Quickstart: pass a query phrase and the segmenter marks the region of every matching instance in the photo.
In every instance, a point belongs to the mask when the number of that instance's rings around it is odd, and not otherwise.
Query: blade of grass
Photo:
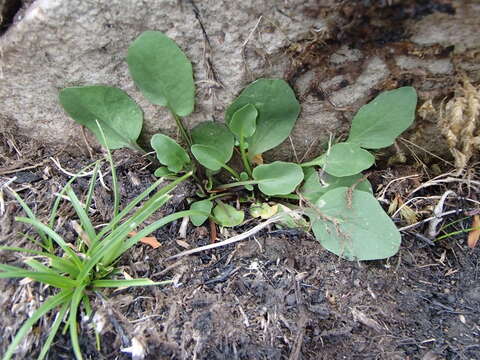
[[[451,232],[443,235],[436,238],[435,241],[438,241],[452,236],[464,233],[468,233],[472,231],[479,230],[480,230],[480,227],[471,227],[469,228],[463,229],[456,231]]]
[[[92,255],[101,251],[103,255],[107,253],[104,249],[107,247],[112,248],[111,243],[120,244],[128,235],[128,233],[135,229],[138,225],[142,223],[165,203],[169,198],[168,193],[172,190],[180,183],[192,175],[192,172],[190,172],[172,182],[156,192],[150,199],[125,222],[113,231],[95,247],[90,248],[86,255],[97,258],[99,254]],[[113,256],[109,256],[109,261],[105,261],[103,265],[108,266],[118,255]],[[94,266],[92,261],[89,266]],[[101,257],[96,260],[97,263]]]
[[[90,318],[93,312],[92,305],[91,307],[90,301],[87,295],[86,296],[85,292],[82,298],[82,302],[84,305],[86,315]]]
[[[46,284],[54,286],[61,289],[69,289],[74,288],[78,286],[78,282],[69,278],[50,273],[42,272],[30,271],[19,268],[19,270],[13,271],[4,271],[0,272],[0,278],[29,278],[40,282]]]
[[[0,246],[0,250],[12,251],[31,254],[44,257],[49,258],[51,262],[51,266],[60,272],[67,273],[74,278],[78,275],[79,270],[69,261],[52,254],[45,252],[30,249],[20,248],[14,247]]]
[[[17,201],[21,206],[29,218],[35,220],[37,219],[34,213],[33,212],[23,199],[12,189],[8,187],[9,192],[14,196]],[[54,253],[53,245],[52,241],[46,235],[43,231],[38,231],[38,233],[47,251]]]
[[[142,286],[163,285],[172,283],[172,280],[168,280],[159,282],[155,282],[149,279],[133,279],[129,280],[96,280],[92,282],[93,287],[104,288],[127,287],[138,286]]]
[[[114,208],[113,212],[114,216],[112,217],[116,217],[118,214],[120,202],[120,195],[119,191],[117,178],[116,171],[113,160],[110,150],[107,145],[105,147],[107,154],[107,159],[109,163],[111,168],[112,182],[112,189],[114,197]],[[102,139],[104,144],[107,144],[106,138],[102,128],[97,119],[96,121],[97,125],[100,131]]]
[[[134,236],[124,243],[123,247],[118,251],[121,255],[123,253],[140,241],[140,239],[149,235],[153,232],[167,224],[180,218],[191,216],[200,215],[204,216],[206,214],[200,211],[194,210],[184,210],[186,211],[181,211],[167,216],[149,225],[140,231]]]
[[[49,334],[43,346],[39,355],[38,360],[43,360],[47,354],[56,335],[63,319],[64,319],[65,315],[69,308],[69,304],[68,302],[64,302],[59,312],[57,312],[55,319],[49,332]]]
[[[83,359],[80,348],[78,336],[77,319],[78,310],[80,302],[84,294],[85,285],[83,285],[77,288],[76,288],[72,296],[70,303],[70,310],[68,322],[70,335],[72,346],[75,356],[77,360],[81,360]]]
[[[110,241],[114,241],[117,245],[109,252],[105,252],[105,256],[103,257],[101,261],[104,266],[107,266],[111,264],[119,257],[123,254],[124,250],[124,245],[125,241],[128,237],[128,235],[131,231],[135,230],[138,225],[141,224],[168,201],[172,197],[169,195],[164,195],[157,201],[151,204],[146,205],[138,215],[134,217],[133,222],[127,222],[117,229],[119,230],[114,232],[113,231],[111,239],[107,239]]]
[[[67,195],[76,212],[82,226],[83,231],[84,230],[90,241],[90,246],[94,246],[97,241],[97,236],[93,226],[84,208],[77,197],[72,188],[69,185],[66,190]]]
[[[34,324],[44,315],[49,311],[54,308],[61,304],[68,302],[68,297],[72,295],[72,290],[64,290],[56,295],[50,297],[33,313],[29,319],[27,319],[20,329],[19,329],[4,355],[3,356],[3,360],[9,360],[20,343]]]
[[[163,179],[159,179],[153,184],[133,200],[115,217],[110,221],[108,225],[107,224],[97,236],[101,239],[118,224],[133,208],[145,198],[162,183],[165,181]]]
[[[135,215],[117,228],[108,236],[95,247],[90,248],[88,254],[90,258],[83,266],[78,278],[82,283],[86,278],[93,267],[102,259],[107,260],[105,257],[106,254],[119,254],[115,250],[123,239],[125,239],[129,232],[141,222],[136,222],[140,220],[145,216],[148,217],[165,201],[162,197],[175,188],[178,184],[182,182],[192,175],[192,172],[189,172],[172,182],[157,192],[136,214],[140,214],[143,216],[135,216]],[[107,266],[117,258],[109,256],[110,262],[107,261],[102,265]],[[133,218],[135,222],[129,221]],[[145,211],[146,206],[149,210]]]
[[[98,159],[95,163],[95,167],[94,167],[92,176],[90,182],[89,187],[86,198],[84,211],[88,213],[93,197],[97,178],[101,163]]]
[[[46,245],[34,239],[34,237],[25,233],[21,232],[18,232],[18,235],[20,235],[24,237],[30,241],[31,243],[36,245],[40,247],[46,251],[50,253],[52,253],[55,251],[50,251]]]
[[[60,203],[62,199],[62,197],[65,193],[66,189],[66,187],[70,185],[77,179],[79,175],[83,173],[96,164],[96,162],[94,162],[81,169],[75,176],[68,180],[64,187],[61,190],[58,194],[52,207],[52,209],[50,215],[49,225],[53,230],[55,223],[55,221]]]
[[[21,222],[33,225],[34,227],[43,231],[61,247],[67,254],[71,256],[72,260],[79,269],[82,267],[82,263],[80,259],[73,251],[65,242],[61,236],[59,235],[49,227],[37,220],[21,217],[16,217],[15,220]]]
[[[35,271],[37,272],[41,272],[54,274],[60,276],[62,276],[54,270],[34,259],[28,259],[23,262]]]

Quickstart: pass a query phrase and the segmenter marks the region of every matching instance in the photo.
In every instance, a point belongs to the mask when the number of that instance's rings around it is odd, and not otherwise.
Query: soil
[[[90,294],[97,321],[105,323],[98,352],[91,322],[84,318],[81,324],[82,353],[89,359],[127,359],[132,357],[120,350],[130,346],[134,337],[146,348],[148,359],[480,359],[480,317],[479,248],[468,249],[464,233],[432,243],[424,236],[427,222],[404,233],[401,249],[397,255],[385,261],[347,262],[326,251],[311,235],[294,230],[280,230],[272,227],[240,243],[172,261],[165,259],[184,250],[178,239],[179,221],[154,233],[162,246],[155,250],[141,243],[122,257],[121,264],[125,272],[134,277],[147,277],[156,281],[174,279],[173,286],[132,288]],[[1,137],[1,183],[17,178],[10,186],[19,192],[40,218],[45,218],[56,193],[69,178],[63,171],[76,172],[92,160],[87,156],[75,158],[59,149],[47,148],[28,139],[6,133]],[[4,351],[23,322],[53,290],[32,282],[11,279],[1,281],[0,307],[3,313],[0,329],[0,353]],[[154,181],[146,159],[128,151],[116,151],[115,156],[124,204]],[[4,191],[0,245],[31,246],[20,232],[32,232],[13,220],[22,213],[18,204]],[[19,349],[17,358],[34,358],[47,335],[54,314],[40,321]],[[108,221],[112,206],[111,194],[99,185],[95,195],[92,217],[97,225]],[[381,190],[392,179],[419,172],[415,167],[376,170],[370,177],[376,188]],[[49,359],[73,359],[68,335],[59,334],[50,350]],[[158,216],[183,209],[194,190],[188,183],[177,190],[172,202]],[[390,201],[398,194],[403,195],[428,179],[410,178],[386,189],[385,198]],[[193,228],[189,226],[185,242],[194,247],[208,244],[210,231],[205,227]],[[62,234],[67,240],[74,241],[76,236],[70,224],[72,209],[64,203],[61,208]],[[445,219],[445,224],[461,218],[448,232],[470,226],[463,210]],[[1,252],[1,263],[20,264],[21,254]],[[242,232],[256,224],[251,221],[240,227],[218,235],[222,238]],[[74,188],[80,194],[86,192],[88,180],[81,178]],[[429,188],[430,195],[444,193],[445,187]],[[446,210],[467,205],[450,202]],[[104,167],[105,183],[109,184],[108,169]],[[60,171],[52,159],[58,160],[64,170]],[[422,205],[427,208],[436,202],[427,202]],[[458,194],[462,189],[453,184]]]

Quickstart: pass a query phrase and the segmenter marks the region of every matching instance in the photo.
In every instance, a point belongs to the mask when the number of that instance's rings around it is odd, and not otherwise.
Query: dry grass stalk
[[[444,136],[455,160],[455,166],[460,173],[467,165],[475,150],[480,150],[480,90],[473,86],[465,76],[462,80],[462,85],[457,88],[455,96],[450,100],[441,108],[440,113],[439,127],[441,132]]]

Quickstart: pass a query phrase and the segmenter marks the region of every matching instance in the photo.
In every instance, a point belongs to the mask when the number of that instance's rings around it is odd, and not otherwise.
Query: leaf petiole
[[[240,186],[251,185],[258,184],[259,182],[260,181],[253,180],[250,180],[246,181],[242,181],[226,184],[221,185],[216,188],[219,189],[223,189],[232,188]]]
[[[222,167],[235,177],[238,180],[240,180],[240,176],[234,169],[229,166],[225,164],[223,164]]]
[[[244,136],[241,136],[239,145],[240,149],[241,157],[244,167],[250,178],[252,178],[252,172],[250,164],[246,153],[245,144],[245,140]]]
[[[179,129],[183,139],[186,143],[188,146],[188,148],[190,148],[192,144],[192,141],[190,136],[183,123],[182,119],[177,115],[176,115],[174,111],[170,109],[170,111],[175,121],[177,126]]]

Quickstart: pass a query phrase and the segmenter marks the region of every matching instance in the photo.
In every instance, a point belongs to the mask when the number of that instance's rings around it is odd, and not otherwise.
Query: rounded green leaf
[[[195,90],[191,63],[174,41],[161,32],[155,31],[146,31],[139,36],[130,46],[128,50],[127,61],[130,73],[135,83],[149,101],[154,104],[168,107],[179,116],[187,116],[193,111]]]
[[[252,173],[254,180],[256,180],[259,188],[264,194],[272,196],[275,195],[284,195],[289,194],[294,191],[297,186],[302,182],[304,175],[301,167],[297,164],[278,161],[269,164],[257,166]]]
[[[163,166],[156,169],[154,173],[154,176],[159,177],[164,177],[174,175],[168,168]]]
[[[207,220],[210,215],[213,205],[212,201],[208,200],[200,200],[202,201],[197,201],[192,203],[190,207],[190,210],[194,210],[205,213],[205,215],[194,215],[190,216],[190,218],[194,226],[200,226]]]
[[[250,179],[249,175],[245,172],[241,172],[240,175],[240,181],[244,182],[245,181],[249,181]],[[254,188],[253,187],[251,184],[247,184],[245,185],[244,185],[246,190],[253,191]]]
[[[387,258],[396,254],[400,246],[401,238],[399,231],[372,194],[364,191],[354,190],[351,195],[347,194],[348,187],[339,187],[328,192],[319,198],[315,205],[316,207],[308,211],[315,237],[326,249],[348,260],[373,260]],[[351,196],[350,202],[346,197]]]
[[[372,101],[361,108],[353,118],[349,137],[347,141],[350,143],[355,143],[362,147],[369,149],[376,149],[391,146],[396,138],[411,125],[415,117],[415,112],[417,101],[417,95],[414,87],[403,87],[398,89],[383,92]]]
[[[225,163],[222,154],[215,148],[211,146],[195,144],[191,146],[191,151],[194,156],[199,163],[208,169],[213,171],[217,171],[221,169]]]
[[[223,124],[213,122],[204,122],[198,125],[191,130],[192,139],[194,144],[204,145],[209,146],[217,150],[219,159],[225,164],[230,160],[233,153],[234,141],[234,136],[227,127]]]
[[[82,87],[76,87],[66,88],[60,91],[59,96],[60,103],[68,114],[73,119],[93,132],[99,142],[110,149],[116,149],[124,147],[128,147],[134,149],[138,149],[137,140],[141,132],[143,120],[143,114],[139,106],[123,91],[117,88],[106,86],[86,86]],[[105,135],[106,141],[105,145],[97,121],[100,125]]]
[[[244,89],[234,102],[230,106],[226,112],[226,121],[229,127],[235,113],[240,109],[246,105],[251,104],[257,109],[258,114],[255,133],[247,139],[249,146],[249,157],[251,158],[275,147],[284,141],[289,135],[294,126],[300,111],[300,106],[291,87],[283,79],[259,79],[254,82]]]
[[[213,210],[213,216],[215,220],[219,225],[227,227],[231,227],[239,225],[243,222],[244,218],[244,211],[237,210],[233,207],[220,201],[219,201]]]
[[[239,138],[245,137],[249,137],[253,135],[256,129],[256,119],[258,115],[257,109],[251,104],[247,104],[236,111],[233,115],[231,120],[228,125],[233,134],[234,134]]]
[[[351,176],[341,177],[336,177],[324,172],[322,175],[322,180],[320,183],[319,175],[315,168],[310,167],[308,168],[304,168],[304,182],[300,190],[300,191],[305,198],[311,202],[314,203],[325,193],[339,187],[350,187],[356,184],[355,189],[361,191],[365,191],[371,193],[373,193],[370,182],[366,179],[360,182],[359,181],[363,175],[361,174],[356,174]]]
[[[171,172],[177,173],[183,169],[186,164],[190,163],[190,159],[188,155],[185,150],[172,139],[166,135],[160,134],[155,134],[151,140],[151,147],[155,150],[157,157],[161,164],[166,165]]]
[[[358,173],[372,166],[375,160],[374,156],[368,151],[361,148],[357,144],[343,143],[339,143],[332,146],[328,154],[329,155],[324,154],[324,162],[323,169],[328,173],[334,176],[339,177],[350,176]]]

